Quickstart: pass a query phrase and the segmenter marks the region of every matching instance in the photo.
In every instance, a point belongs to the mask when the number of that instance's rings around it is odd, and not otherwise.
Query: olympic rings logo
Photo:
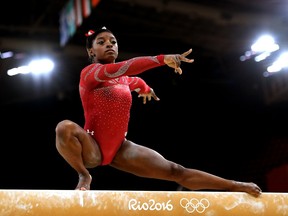
[[[180,201],[180,205],[189,213],[193,213],[195,211],[199,212],[197,213],[202,213],[208,208],[210,204],[208,200],[206,198],[202,198],[199,202],[199,200],[195,198],[193,198],[189,200],[186,198],[182,198]]]

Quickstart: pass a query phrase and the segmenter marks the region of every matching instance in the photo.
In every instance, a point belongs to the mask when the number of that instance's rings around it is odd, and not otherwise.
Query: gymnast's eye
[[[102,45],[104,44],[104,41],[103,40],[99,40],[98,42],[97,40],[97,44]]]

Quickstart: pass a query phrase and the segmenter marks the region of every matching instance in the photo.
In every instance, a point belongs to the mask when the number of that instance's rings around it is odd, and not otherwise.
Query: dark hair
[[[94,41],[97,35],[103,32],[109,32],[113,34],[112,32],[105,27],[100,28],[102,29],[98,29],[94,31],[95,30],[89,30],[88,33],[84,34],[86,35],[86,49],[92,48],[93,41]]]

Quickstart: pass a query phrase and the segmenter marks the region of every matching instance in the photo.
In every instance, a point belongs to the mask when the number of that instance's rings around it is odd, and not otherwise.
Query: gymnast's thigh
[[[101,164],[102,162],[102,154],[99,146],[97,142],[94,137],[89,134],[83,129],[79,128],[78,138],[82,146],[82,156],[86,167],[90,168],[95,167]]]
[[[161,154],[154,150],[134,143],[128,140],[125,140],[110,165],[115,168],[124,171],[140,176],[144,177],[157,178],[166,178],[170,173],[171,167],[174,163],[165,159]]]

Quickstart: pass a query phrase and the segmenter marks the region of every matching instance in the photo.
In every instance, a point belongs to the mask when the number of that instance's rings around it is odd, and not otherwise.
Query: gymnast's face
[[[89,55],[94,57],[94,62],[97,63],[107,64],[108,63],[114,63],[116,59],[118,56],[118,46],[117,41],[115,37],[112,33],[108,32],[102,32],[98,34],[93,42],[92,48],[90,48],[89,53]]]

